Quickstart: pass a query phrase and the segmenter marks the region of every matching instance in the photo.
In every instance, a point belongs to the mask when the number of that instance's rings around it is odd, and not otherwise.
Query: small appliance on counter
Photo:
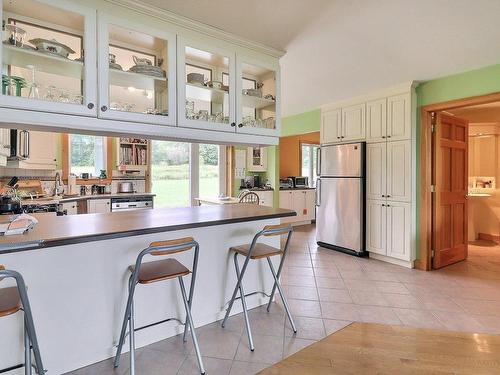
[[[0,214],[19,214],[23,212],[22,206],[20,200],[14,197],[6,195],[0,197]]]
[[[282,189],[291,189],[294,187],[293,180],[290,178],[286,178],[284,179],[280,179],[280,184],[279,188]]]
[[[123,182],[119,182],[117,192],[120,193],[134,193],[135,191],[133,182],[127,181]]]
[[[261,186],[261,179],[259,175],[256,175],[252,176],[248,176],[241,180],[240,188],[250,189],[255,188],[260,188]]]
[[[308,177],[302,176],[289,176],[288,179],[291,179],[293,183],[293,187],[296,188],[305,188],[309,187],[308,181]]]

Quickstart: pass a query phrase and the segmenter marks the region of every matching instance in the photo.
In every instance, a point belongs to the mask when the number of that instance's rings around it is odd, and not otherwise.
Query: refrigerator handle
[[[316,182],[315,200],[315,204],[318,208],[321,204],[321,180],[319,177]]]
[[[317,155],[316,171],[316,175],[319,176],[320,176],[321,172],[321,147],[318,147],[316,151]]]

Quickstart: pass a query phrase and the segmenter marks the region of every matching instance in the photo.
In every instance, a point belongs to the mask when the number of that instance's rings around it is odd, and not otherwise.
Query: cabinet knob
[[[387,205],[383,204],[380,206],[384,207]]]
[[[235,121],[234,123],[233,121],[230,125],[232,126],[230,127],[235,127],[236,125]]]
[[[93,109],[95,105],[93,104],[95,103],[88,103],[87,105],[88,109]]]
[[[239,126],[237,127],[242,128],[243,126],[243,124],[241,123],[237,125]]]
[[[103,105],[101,108],[101,111],[105,112],[106,110],[107,112],[108,107]]]
[[[390,207],[390,205],[388,204],[385,206]]]
[[[388,195],[385,197],[389,198],[392,196]]]
[[[387,196],[383,195],[381,196],[384,198]]]
[[[391,138],[391,135],[388,135],[387,138]]]
[[[337,135],[337,139],[340,139],[342,137],[338,136]]]
[[[385,136],[383,136],[380,138],[384,139],[387,137]]]

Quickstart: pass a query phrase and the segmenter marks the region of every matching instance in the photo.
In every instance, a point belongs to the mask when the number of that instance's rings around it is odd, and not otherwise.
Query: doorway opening
[[[474,252],[474,256],[481,256],[481,251],[491,251],[491,247],[497,245],[494,241],[500,241],[500,194],[497,203],[496,184],[500,174],[500,153],[498,137],[500,133],[500,92],[483,96],[452,101],[423,107],[421,113],[420,168],[421,172],[420,189],[420,259],[415,266],[420,269],[428,270],[441,268],[468,259],[469,249]]]

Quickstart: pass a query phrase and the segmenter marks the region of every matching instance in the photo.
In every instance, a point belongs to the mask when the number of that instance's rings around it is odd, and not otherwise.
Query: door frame
[[[453,100],[422,106],[420,110],[420,169],[420,202],[419,231],[420,243],[419,247],[420,253],[420,259],[415,261],[415,268],[428,271],[432,269],[432,253],[431,255],[433,230],[432,227],[432,194],[431,190],[432,176],[432,152],[433,148],[431,127],[432,123],[432,113],[470,106],[500,101],[500,92],[496,92],[490,94]]]

